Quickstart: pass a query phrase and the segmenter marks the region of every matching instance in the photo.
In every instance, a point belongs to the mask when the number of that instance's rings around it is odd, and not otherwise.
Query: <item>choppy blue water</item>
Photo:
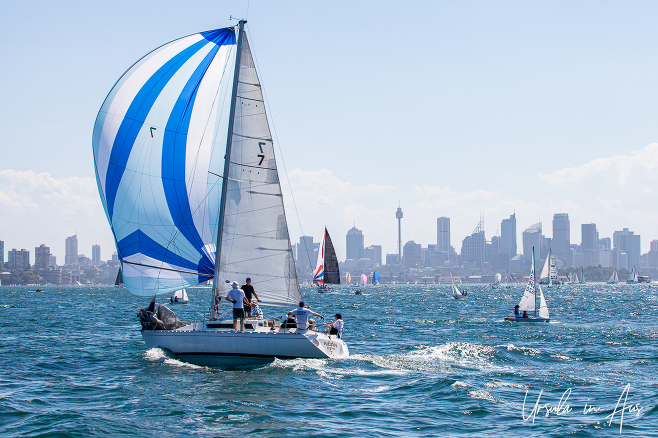
[[[245,370],[218,370],[186,364],[161,349],[145,349],[134,312],[148,301],[122,289],[94,287],[54,288],[0,287],[0,435],[5,436],[87,436],[91,435],[174,436],[232,436],[249,433],[258,436],[484,436],[619,436],[623,412],[622,436],[658,436],[658,289],[635,285],[588,285],[546,289],[546,298],[555,324],[511,324],[502,321],[522,296],[523,286],[496,289],[470,285],[468,299],[455,301],[448,286],[367,287],[361,296],[344,287],[329,295],[303,290],[311,309],[329,316],[340,310],[346,324],[345,339],[353,355],[348,360],[289,360]],[[191,305],[174,307],[184,319],[194,320],[194,312],[205,313],[209,289],[190,289]],[[281,310],[264,308],[270,317],[284,314]],[[539,412],[531,415],[540,393]],[[595,407],[586,414],[584,407]]]

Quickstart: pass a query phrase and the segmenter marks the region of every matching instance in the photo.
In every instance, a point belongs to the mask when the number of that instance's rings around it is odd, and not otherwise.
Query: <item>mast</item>
[[[213,281],[213,296],[211,302],[210,314],[213,321],[216,317],[216,305],[220,290],[219,286],[217,282],[219,277],[221,254],[221,245],[223,233],[224,219],[224,214],[226,202],[231,151],[234,124],[235,106],[237,94],[238,81],[240,69],[243,28],[246,21],[241,19],[238,24],[238,35],[236,49],[235,65],[233,83],[231,97],[231,101],[226,149],[222,187],[216,249],[214,278]]]
[[[537,316],[537,283],[535,273],[535,258],[534,247],[533,245],[532,256],[533,257],[532,264],[532,274],[534,279],[533,284],[534,288],[535,304],[535,319]]]

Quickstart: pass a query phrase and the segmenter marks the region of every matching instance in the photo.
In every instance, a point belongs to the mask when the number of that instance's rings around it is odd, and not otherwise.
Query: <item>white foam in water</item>
[[[158,348],[153,348],[146,351],[143,355],[145,359],[153,361],[159,361],[165,364],[170,365],[181,367],[185,367],[195,369],[207,369],[207,367],[197,365],[181,361],[177,359],[170,358],[166,354],[162,349]]]
[[[405,355],[404,357],[415,360],[419,360],[435,362],[440,362],[464,366],[482,368],[482,366],[499,368],[490,363],[495,351],[492,347],[476,344],[461,342],[459,343],[447,343],[443,345],[432,347],[426,347],[414,352]]]
[[[472,386],[462,381],[461,381],[456,381],[450,386],[453,388],[467,388]]]
[[[495,403],[508,404],[510,404],[509,403],[499,398],[495,397],[490,393],[488,391],[482,390],[473,390],[475,391],[470,391],[469,394],[472,398],[479,399],[487,400]]]

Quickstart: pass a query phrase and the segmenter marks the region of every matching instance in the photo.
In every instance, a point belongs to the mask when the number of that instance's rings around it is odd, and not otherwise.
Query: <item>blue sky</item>
[[[186,34],[230,25],[229,15],[249,18],[248,29],[301,221],[302,232],[320,237],[323,225],[327,225],[342,259],[345,233],[353,224],[364,231],[366,245],[382,244],[385,252],[395,253],[397,236],[395,214],[399,201],[404,211],[403,238],[426,244],[436,242],[436,216],[452,217],[452,242],[459,252],[462,238],[474,229],[482,213],[488,238],[497,232],[501,220],[516,211],[519,232],[541,219],[550,238],[553,213],[570,213],[573,242],[580,242],[580,223],[595,222],[603,238],[625,226],[642,235],[643,253],[658,235],[654,182],[658,164],[658,90],[656,86],[658,27],[658,3],[652,2],[268,2],[224,1],[2,2],[0,41],[4,68],[0,69],[0,238],[9,247],[32,249],[44,242],[63,260],[65,237],[78,232],[81,253],[89,255],[92,243],[101,243],[104,260],[115,250],[97,193],[91,151],[91,134],[97,111],[116,80],[134,62],[155,47]],[[297,238],[301,232],[286,184],[286,200],[292,237]]]

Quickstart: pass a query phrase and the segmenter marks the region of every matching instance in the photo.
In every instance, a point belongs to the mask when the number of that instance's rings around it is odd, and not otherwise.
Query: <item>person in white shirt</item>
[[[343,328],[344,328],[344,324],[342,320],[342,315],[338,312],[335,316],[335,322],[328,324],[327,328],[325,329],[324,333],[327,333],[331,335],[336,335],[340,338],[342,338]]]
[[[234,329],[237,333],[237,322],[239,318],[241,321],[241,332],[245,332],[244,325],[244,306],[245,304],[249,305],[242,290],[238,288],[239,284],[235,280],[232,284],[232,289],[227,295],[225,299],[233,303],[233,323]]]
[[[288,313],[288,315],[296,316],[296,324],[298,330],[303,330],[311,328],[315,325],[315,321],[307,318],[310,316],[316,316],[324,320],[323,316],[314,312],[307,308],[305,308],[305,302],[301,301],[298,308]]]

